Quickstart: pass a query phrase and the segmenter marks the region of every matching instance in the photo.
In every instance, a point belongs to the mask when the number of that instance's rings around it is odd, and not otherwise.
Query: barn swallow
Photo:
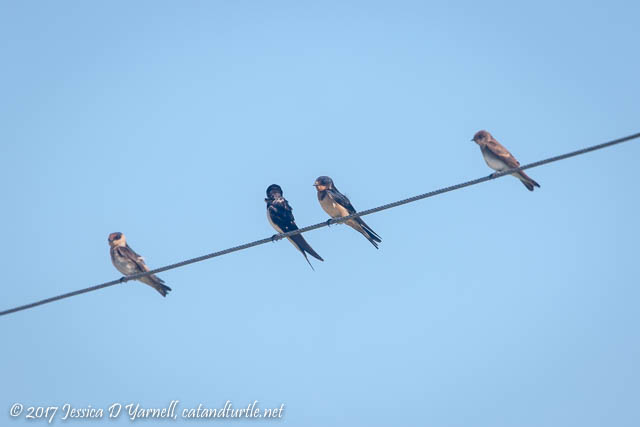
[[[318,199],[322,208],[328,214],[333,218],[344,217],[356,213],[356,211],[347,197],[339,192],[335,186],[331,178],[327,176],[319,176],[313,185],[316,187]],[[378,243],[382,243],[379,235],[372,230],[359,216],[344,222],[348,225],[365,236],[372,244],[378,250]]]
[[[280,186],[276,184],[271,184],[266,191],[267,197],[265,201],[267,205],[267,217],[269,222],[278,233],[284,233],[296,230],[298,229],[292,211],[291,207],[283,196],[283,192]],[[301,234],[298,234],[287,238],[303,255],[313,270],[313,268],[307,256],[307,253],[320,261],[324,261],[322,257],[314,251]]]
[[[123,233],[115,232],[109,235],[108,240],[112,262],[116,269],[126,276],[149,271],[149,269],[145,263],[144,259],[133,250],[129,246]],[[154,288],[165,298],[171,288],[165,285],[163,280],[152,274],[152,275],[142,277],[136,280],[138,280]]]
[[[510,152],[503,146],[488,132],[484,130],[479,130],[474,136],[472,140],[479,145],[485,161],[489,167],[498,172],[518,167],[521,165]],[[519,171],[511,174],[520,180],[529,191],[533,191],[534,187],[541,187],[538,183],[531,178],[523,171]]]

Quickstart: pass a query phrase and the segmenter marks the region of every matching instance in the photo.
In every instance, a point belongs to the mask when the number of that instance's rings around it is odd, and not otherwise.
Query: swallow
[[[474,136],[472,140],[479,145],[485,161],[489,167],[498,172],[521,166],[517,159],[488,132],[484,130],[479,130]],[[519,171],[511,174],[520,180],[529,191],[533,191],[534,187],[541,187],[538,183],[527,175],[524,171]]]
[[[123,233],[117,232],[109,234],[108,241],[110,248],[111,261],[118,271],[126,276],[149,271],[149,269],[145,263],[144,259],[132,249],[129,246]],[[151,275],[136,279],[154,288],[165,298],[171,288],[165,285],[163,280],[153,274]]]
[[[269,222],[278,233],[284,233],[296,230],[298,229],[292,211],[292,209],[288,202],[283,196],[283,192],[280,186],[273,184],[267,188],[266,193],[267,197],[265,200],[267,207],[267,218]],[[307,256],[307,253],[320,261],[324,261],[322,257],[314,251],[301,234],[288,237],[288,239],[303,255],[313,270],[314,269]]]
[[[316,187],[318,199],[323,210],[333,218],[345,217],[357,212],[347,197],[339,192],[335,186],[331,178],[327,176],[319,176],[313,185]],[[364,235],[364,237],[378,250],[378,243],[382,243],[379,235],[372,230],[359,216],[344,222],[349,226]]]

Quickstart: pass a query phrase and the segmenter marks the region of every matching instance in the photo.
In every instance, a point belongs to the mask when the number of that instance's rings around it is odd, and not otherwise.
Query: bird
[[[292,211],[292,209],[288,202],[283,196],[282,188],[276,184],[272,184],[266,190],[267,199],[265,198],[267,214],[267,219],[274,229],[279,233],[284,233],[296,230],[298,229]],[[307,257],[307,253],[320,261],[324,261],[322,257],[317,253],[313,249],[306,241],[301,234],[297,234],[287,238],[303,255],[313,270],[313,266]]]
[[[323,210],[333,218],[345,217],[357,212],[347,197],[341,193],[335,186],[332,179],[327,176],[320,176],[315,181],[313,185],[316,187],[318,199]],[[345,222],[346,224],[362,234],[378,250],[378,244],[382,241],[379,235],[372,230],[360,217],[356,217]]]
[[[120,232],[109,233],[108,242],[110,246],[110,253],[112,262],[118,271],[126,276],[149,271],[149,269],[145,263],[144,259],[132,249],[127,244],[125,235]],[[171,287],[165,285],[163,280],[153,274],[136,279],[154,288],[165,298]]]
[[[474,136],[472,140],[478,144],[480,148],[485,161],[489,167],[498,172],[521,166],[516,158],[486,130],[479,130]],[[538,183],[521,170],[512,174],[514,177],[518,178],[529,191],[534,191],[534,187],[541,187]]]

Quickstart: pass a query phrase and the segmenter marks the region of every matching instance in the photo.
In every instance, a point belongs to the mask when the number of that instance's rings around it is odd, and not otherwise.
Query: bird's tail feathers
[[[158,277],[154,275],[143,277],[139,280],[157,290],[163,297],[167,296],[168,292],[173,291],[170,287],[166,285],[164,281]]]
[[[379,235],[370,228],[362,219],[358,217],[352,224],[348,224],[358,231],[363,234],[376,249],[378,249],[378,244],[382,241]]]
[[[173,290],[168,286],[163,284],[156,288],[160,294],[164,297],[166,297],[168,293],[169,292]]]
[[[322,257],[309,245],[301,234],[296,235],[292,236],[292,238],[298,247],[303,251],[309,254],[320,261],[324,261]]]
[[[315,270],[315,269],[309,260],[306,253],[303,251],[301,251],[303,255],[305,258],[305,259],[312,269],[314,272]]]
[[[289,239],[294,246],[304,255],[308,262],[311,266],[311,264],[307,257],[307,253],[320,261],[324,261],[322,257],[316,252],[313,249],[306,241],[302,235],[299,234],[289,237]],[[313,265],[312,268],[313,270]]]
[[[524,186],[530,191],[534,191],[534,187],[540,187],[540,186],[536,181],[531,178],[523,171],[519,171],[516,175],[517,178],[520,179]]]

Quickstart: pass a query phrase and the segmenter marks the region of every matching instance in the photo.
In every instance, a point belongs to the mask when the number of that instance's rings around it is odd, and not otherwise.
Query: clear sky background
[[[523,164],[640,131],[640,38],[637,2],[320,2],[158,2],[2,2],[0,8],[0,136],[2,309],[119,278],[108,256],[107,234],[120,230],[153,268],[274,234],[265,217],[264,191],[269,184],[280,183],[300,226],[326,221],[312,185],[318,175],[329,175],[360,210],[491,173],[471,138],[478,129],[489,129]],[[326,259],[312,271],[299,253],[285,240],[160,274],[174,290],[165,300],[144,284],[132,282],[0,318],[0,425],[14,426],[28,421],[8,417],[11,404],[106,407],[114,402],[160,408],[177,398],[180,410],[201,404],[216,409],[230,399],[235,408],[258,400],[260,408],[286,406],[281,420],[269,422],[297,426],[636,426],[640,424],[639,199],[637,176],[640,142],[636,141],[528,171],[543,187],[532,193],[511,176],[367,217],[366,221],[384,239],[379,250],[343,224],[311,232],[305,238]],[[103,425],[106,421],[65,423],[69,425]],[[124,415],[113,425],[130,425]],[[175,424],[209,424],[178,419]]]

